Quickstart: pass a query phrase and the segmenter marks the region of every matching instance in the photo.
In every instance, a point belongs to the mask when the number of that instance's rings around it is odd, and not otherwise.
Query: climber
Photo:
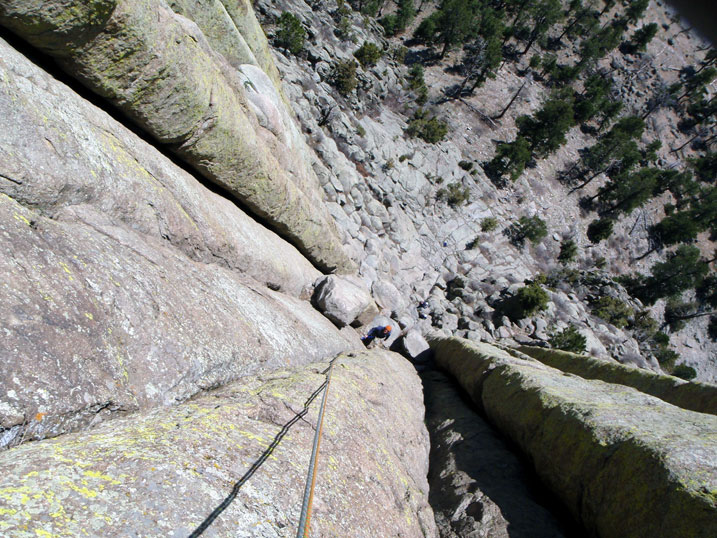
[[[376,338],[387,339],[391,334],[392,328],[389,324],[385,326],[380,326],[374,327],[370,329],[366,336],[362,337],[362,342],[368,347],[371,342]]]

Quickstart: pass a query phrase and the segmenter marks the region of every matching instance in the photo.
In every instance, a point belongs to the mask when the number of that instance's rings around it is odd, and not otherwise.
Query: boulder
[[[430,347],[421,333],[415,329],[411,329],[398,339],[397,344],[401,352],[414,363],[426,363],[430,358],[431,354]]]
[[[250,112],[242,83],[224,59],[215,52],[197,25],[172,11],[165,3],[140,0],[100,0],[79,6],[65,1],[13,1],[0,5],[0,23],[56,59],[66,72],[109,101],[153,138],[191,166],[194,170],[238,199],[250,210],[291,242],[322,270],[353,270],[353,264],[343,252],[337,230],[318,193],[318,181],[309,168],[302,167],[300,158],[269,130],[261,127],[254,113]]]
[[[606,537],[640,536],[660,537],[689,536],[706,538],[717,534],[717,441],[713,434],[717,429],[717,417],[682,409],[631,388],[568,375],[532,359],[517,358],[490,345],[453,338],[430,340],[437,364],[452,374],[494,425],[526,453],[543,482],[551,488],[585,527],[588,535]]]
[[[321,278],[317,283],[312,299],[313,305],[339,327],[350,325],[361,314],[368,309],[372,302],[369,291],[361,283],[358,279],[351,279],[347,277],[341,277],[334,275],[330,275]]]
[[[208,528],[207,536],[293,536],[297,528],[320,400],[309,397],[323,385],[328,361],[297,369],[278,370],[268,375],[247,378],[181,405],[144,412],[100,425],[89,431],[23,445],[0,453],[0,491],[13,493],[0,496],[0,532],[7,536],[33,535],[156,536],[188,536],[236,488],[238,495]],[[423,422],[422,384],[411,366],[402,357],[384,350],[339,356],[334,362],[324,418],[311,523],[311,536],[437,536],[432,511],[427,501],[428,435]]]
[[[385,280],[379,279],[372,284],[372,293],[376,301],[380,307],[391,312],[399,312],[404,309],[406,305],[406,301],[397,288],[392,284]]]

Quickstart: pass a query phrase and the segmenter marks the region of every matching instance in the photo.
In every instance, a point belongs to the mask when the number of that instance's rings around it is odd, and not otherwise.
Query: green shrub
[[[350,16],[353,10],[348,6],[341,2],[337,11],[339,18],[338,22],[334,31],[335,35],[341,39],[355,41],[356,39],[352,31],[352,24]]]
[[[574,261],[577,255],[578,250],[577,245],[573,239],[569,239],[562,241],[560,252],[558,256],[558,260],[561,264],[566,265]]]
[[[552,348],[577,353],[585,353],[587,340],[575,327],[571,325],[561,331],[561,332],[552,334],[549,339],[549,343]]]
[[[278,21],[279,27],[275,37],[275,43],[277,47],[285,49],[295,55],[300,53],[303,49],[305,40],[306,32],[299,18],[288,12],[283,12]]]
[[[665,346],[660,346],[653,350],[655,357],[662,368],[668,372],[672,371],[674,367],[676,361],[680,358],[679,354]]]
[[[599,219],[593,220],[588,227],[587,232],[587,236],[590,241],[595,244],[605,239],[609,238],[613,230],[613,221],[608,218]]]
[[[509,234],[513,243],[519,246],[523,245],[526,239],[535,244],[539,243],[547,234],[547,226],[545,222],[536,215],[531,217],[522,216],[517,222],[512,224],[509,230]]]
[[[424,72],[423,67],[419,64],[414,64],[409,70],[407,82],[407,87],[416,94],[416,104],[423,105],[427,101],[428,93],[424,78]]]
[[[378,22],[383,28],[386,35],[390,37],[395,35],[398,31],[398,17],[394,14],[390,14],[381,18]]]
[[[392,50],[391,55],[394,60],[401,64],[404,64],[409,49],[404,46],[398,46]]]
[[[458,164],[460,168],[466,171],[470,171],[473,167],[473,163],[470,161],[463,160],[458,163]]]
[[[442,188],[437,191],[436,196],[438,200],[447,202],[449,206],[454,207],[459,206],[467,202],[470,197],[469,189],[458,183],[451,183],[446,188]]]
[[[427,112],[419,108],[415,113],[413,118],[409,122],[406,132],[410,137],[417,137],[429,143],[436,143],[442,140],[447,133],[447,125],[433,116],[429,116]]]
[[[520,310],[518,319],[530,316],[536,312],[547,308],[549,297],[546,291],[538,284],[534,282],[519,289],[516,295],[516,299]]]
[[[352,92],[357,86],[357,80],[356,76],[357,66],[355,61],[351,59],[343,61],[340,61],[334,64],[331,76],[330,81],[342,95],[346,96]]]
[[[498,225],[498,220],[494,217],[484,217],[481,222],[481,231],[486,232],[490,232],[496,229]]]
[[[381,57],[383,53],[381,49],[376,45],[365,40],[361,47],[354,52],[354,56],[357,58],[363,68],[374,66]]]
[[[634,316],[634,311],[625,303],[619,299],[608,296],[603,296],[592,303],[592,314],[606,321],[619,328],[623,328],[628,325],[631,317]]]
[[[691,367],[684,364],[680,364],[675,366],[672,372],[672,375],[681,378],[685,380],[690,380],[695,378],[697,374],[694,368]]]

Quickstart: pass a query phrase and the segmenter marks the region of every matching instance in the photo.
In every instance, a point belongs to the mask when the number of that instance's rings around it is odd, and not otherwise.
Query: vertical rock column
[[[337,229],[312,182],[292,178],[279,159],[289,149],[274,135],[260,127],[245,98],[242,84],[223,57],[213,50],[196,24],[172,12],[165,3],[146,0],[98,0],[87,2],[64,0],[10,0],[0,5],[0,23],[56,59],[67,72],[121,110],[125,115],[209,180],[225,189],[278,233],[288,239],[318,267],[325,271],[350,271],[354,267],[342,249]]]

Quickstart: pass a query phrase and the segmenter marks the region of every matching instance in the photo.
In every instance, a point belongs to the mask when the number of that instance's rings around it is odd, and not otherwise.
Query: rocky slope
[[[534,112],[551,91],[537,80],[522,77],[528,64],[508,62],[472,97],[459,101],[445,99],[444,90],[463,80],[450,69],[458,60],[458,52],[441,62],[424,63],[429,99],[425,106],[450,126],[445,140],[433,145],[405,134],[417,97],[406,87],[408,67],[399,60],[409,47],[406,63],[427,57],[427,49],[410,41],[410,31],[388,41],[374,20],[330,1],[285,0],[256,5],[270,36],[277,31],[276,22],[283,11],[297,15],[308,33],[303,53],[295,56],[282,49],[274,50],[285,89],[312,147],[321,161],[314,164],[335,218],[367,284],[383,289],[399,289],[381,305],[396,312],[396,318],[406,327],[420,320],[415,307],[427,301],[426,315],[435,327],[473,339],[545,343],[550,333],[574,324],[587,339],[587,352],[659,371],[659,364],[630,332],[592,314],[587,297],[614,295],[636,310],[643,309],[611,281],[611,276],[634,270],[647,271],[657,255],[634,261],[648,248],[647,227],[656,220],[661,204],[649,206],[618,222],[608,244],[592,245],[584,235],[590,219],[577,207],[581,193],[573,193],[556,179],[557,172],[572,164],[590,139],[576,127],[569,131],[566,144],[553,156],[540,160],[515,183],[498,189],[480,167],[493,156],[495,142],[515,138],[515,117]],[[627,103],[626,113],[641,113],[649,92],[663,84],[674,82],[681,67],[696,62],[704,42],[672,22],[673,13],[659,2],[652,2],[645,20],[670,27],[653,41],[639,62],[614,52],[600,64],[613,73],[617,95]],[[512,295],[524,280],[559,268],[556,259],[562,239],[574,239],[580,251],[579,269],[588,270],[602,282],[590,289],[568,277],[552,288],[548,310],[518,323],[492,315],[496,303]],[[684,361],[695,368],[701,381],[717,381],[713,344],[705,335],[707,319],[703,317],[672,338]],[[358,88],[343,97],[331,84],[332,68],[338,61],[353,60],[353,53],[366,40],[380,45],[385,52],[374,67],[357,68]],[[662,111],[649,118],[645,140],[657,138],[664,142],[660,155],[663,166],[684,166],[685,159],[669,152],[685,140],[677,128],[678,116]],[[517,217],[538,215],[548,222],[549,236],[538,245],[516,248],[505,233]],[[454,208],[437,199],[438,191],[453,183],[469,191],[467,204]],[[499,122],[486,117],[499,111],[524,81],[525,86],[511,111]],[[465,282],[464,299],[456,301],[446,290],[446,284],[457,276]],[[494,231],[482,232],[481,221],[490,216],[499,224]],[[604,270],[595,270],[595,263],[602,259],[608,262]],[[339,21],[345,21],[348,32],[336,30]],[[435,8],[427,3],[419,19]],[[473,165],[469,171],[460,167],[461,162]]]

